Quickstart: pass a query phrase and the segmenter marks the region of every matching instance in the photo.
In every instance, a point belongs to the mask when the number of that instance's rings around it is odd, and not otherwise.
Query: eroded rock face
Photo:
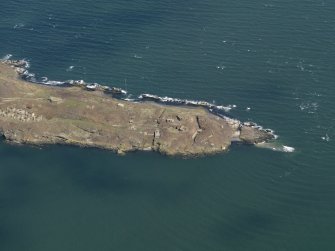
[[[274,139],[274,135],[264,130],[254,130],[256,129],[250,126],[241,125],[240,131],[240,135],[239,136],[241,140],[242,141],[247,144],[255,144],[265,142]]]
[[[272,138],[271,134],[246,125],[241,125],[240,121],[217,116],[202,108],[190,108],[159,105],[154,103],[135,103],[115,99],[99,91],[89,92],[77,87],[62,88],[45,86],[28,83],[18,78],[16,70],[5,64],[0,63],[0,134],[4,135],[7,140],[19,143],[40,144],[61,143],[92,147],[98,147],[113,150],[121,154],[129,151],[142,150],[151,150],[170,155],[176,155],[191,156],[217,153],[226,151],[233,140],[237,139],[249,144],[257,143]]]

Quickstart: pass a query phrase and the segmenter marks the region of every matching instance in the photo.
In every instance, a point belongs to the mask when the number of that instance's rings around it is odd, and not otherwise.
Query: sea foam
[[[236,108],[236,105],[230,105],[226,106],[218,105],[213,104],[206,101],[196,100],[191,100],[185,99],[173,98],[165,96],[166,97],[161,97],[157,95],[149,94],[142,94],[137,98],[140,100],[149,100],[161,103],[176,105],[177,105],[200,106],[208,108],[208,109],[226,111],[224,112],[229,112],[231,109]]]
[[[70,65],[72,66],[70,66],[65,70],[68,72],[73,70],[74,66]]]
[[[295,150],[295,148],[293,147],[283,145],[283,148],[282,148],[284,152],[294,152]]]
[[[12,54],[8,54],[2,58],[1,59],[2,61],[9,60],[12,56]]]
[[[256,144],[256,146],[262,148],[269,149],[273,151],[280,152],[291,153],[295,152],[295,148],[290,146],[282,145],[277,144],[279,143],[273,142],[264,142]]]

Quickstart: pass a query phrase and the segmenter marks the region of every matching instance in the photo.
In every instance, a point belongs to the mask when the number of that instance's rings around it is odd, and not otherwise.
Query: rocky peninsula
[[[227,151],[232,142],[236,141],[248,144],[255,144],[273,139],[275,137],[271,130],[265,130],[253,123],[243,123],[225,116],[211,113],[212,105],[206,102],[192,103],[188,107],[186,101],[180,101],[182,105],[177,106],[145,101],[136,102],[119,99],[112,96],[122,94],[123,90],[95,84],[86,84],[81,81],[69,81],[65,87],[53,86],[34,83],[28,79],[35,77],[26,70],[29,66],[25,60],[6,60],[0,61],[0,133],[6,141],[22,144],[67,144],[88,147],[95,147],[112,150],[120,154],[136,150],[155,151],[169,155],[196,156],[217,153]],[[154,100],[163,101],[159,97],[149,96]]]

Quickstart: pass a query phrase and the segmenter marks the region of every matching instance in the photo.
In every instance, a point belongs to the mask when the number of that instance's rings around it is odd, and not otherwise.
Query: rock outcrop
[[[126,152],[140,150],[150,150],[160,152],[169,155],[195,156],[223,152],[227,150],[233,141],[239,141],[249,144],[253,144],[273,139],[274,135],[269,131],[263,130],[251,124],[244,123],[222,116],[218,116],[201,107],[168,106],[151,102],[141,102],[137,103],[117,99],[105,94],[103,90],[89,91],[74,86],[66,88],[40,85],[29,83],[19,77],[25,66],[24,62],[18,61],[10,62],[0,63],[0,132],[7,141],[32,144],[69,144],[90,147],[96,147],[113,150],[121,154]]]

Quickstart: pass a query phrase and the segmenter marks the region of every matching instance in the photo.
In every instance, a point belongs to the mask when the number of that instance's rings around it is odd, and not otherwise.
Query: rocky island
[[[81,81],[69,81],[67,87],[51,86],[33,83],[26,79],[30,76],[27,70],[28,64],[23,60],[8,60],[0,61],[0,133],[6,141],[22,144],[68,144],[89,147],[95,147],[112,150],[120,154],[135,150],[155,151],[169,155],[194,156],[217,153],[226,151],[232,142],[236,141],[248,144],[255,144],[273,139],[275,135],[269,130],[265,130],[252,123],[243,123],[237,120],[211,113],[206,107],[208,103],[193,104],[192,107],[184,105],[179,106],[159,104],[155,102],[137,102],[124,100],[113,97],[114,93],[123,92],[117,88],[109,88],[94,84],[85,84]]]

